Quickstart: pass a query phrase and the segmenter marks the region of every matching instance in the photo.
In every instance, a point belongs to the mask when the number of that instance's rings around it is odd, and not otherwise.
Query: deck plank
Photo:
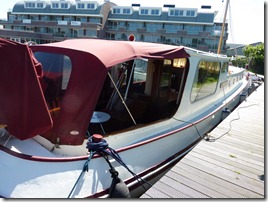
[[[264,150],[264,142],[265,138],[264,133],[264,84],[259,87],[224,120],[208,134],[212,140],[216,137],[215,141],[207,141],[203,140],[165,175],[151,188],[143,195],[140,198],[176,198],[252,198],[264,198]]]

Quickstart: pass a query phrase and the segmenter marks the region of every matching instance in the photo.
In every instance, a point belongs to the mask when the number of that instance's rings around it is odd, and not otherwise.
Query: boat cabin
[[[29,95],[35,99],[35,104],[26,107],[31,113],[31,119],[47,125],[40,130],[34,129],[33,133],[27,134],[27,130],[17,130],[13,132],[20,139],[26,139],[39,134],[53,144],[60,145],[81,145],[87,137],[95,133],[99,133],[107,136],[122,133],[127,131],[135,133],[136,129],[166,121],[172,118],[179,120],[191,120],[199,114],[219,103],[239,85],[235,84],[243,79],[243,71],[231,75],[228,69],[228,57],[220,58],[215,54],[205,53],[183,47],[151,43],[122,41],[111,41],[96,39],[72,39],[56,43],[28,46],[22,47],[28,49],[29,55],[33,54],[35,63],[42,66],[41,73],[39,68],[37,74],[28,78],[26,82],[38,92],[38,99],[30,92],[28,87],[23,90],[22,96]],[[8,123],[9,130],[16,128],[15,124]],[[25,113],[20,120],[27,121]],[[33,118],[35,113],[39,115],[38,119]],[[26,87],[22,80],[21,87]],[[4,119],[1,124],[6,124]],[[25,63],[28,69],[30,65]],[[19,45],[15,44],[14,49]],[[14,63],[14,67],[19,66]]]
[[[67,40],[67,41],[46,45],[31,46],[35,57],[42,65],[43,71],[43,76],[41,79],[41,85],[53,122],[53,128],[41,135],[53,143],[66,144],[81,144],[86,136],[96,133],[111,135],[126,130],[130,130],[165,119],[171,118],[176,112],[180,103],[189,68],[188,55],[183,47],[171,46],[163,46],[160,44],[140,43],[136,42],[120,42],[100,40]]]

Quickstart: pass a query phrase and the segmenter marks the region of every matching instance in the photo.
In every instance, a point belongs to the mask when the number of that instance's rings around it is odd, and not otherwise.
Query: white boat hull
[[[1,161],[0,168],[1,171],[0,176],[1,180],[0,185],[0,196],[8,198],[67,198],[70,194],[82,170],[87,159],[86,155],[82,157],[65,157],[50,156],[46,157],[21,154],[20,148],[16,149],[16,144],[24,144],[22,141],[10,139],[7,145],[11,145],[11,150],[2,146],[0,148],[0,157]],[[147,140],[141,140],[135,144],[117,151],[129,169],[144,179],[154,183],[167,171],[194,147],[200,141],[202,137],[221,121],[222,117],[222,109],[226,107],[223,104],[204,116],[197,117],[193,122],[184,123],[174,119],[169,120],[169,125],[170,129],[160,135],[157,135],[153,138],[147,135]],[[112,180],[108,165],[104,159],[100,157],[94,157],[88,164],[88,171],[83,173],[82,176],[70,197],[74,198],[97,197],[106,197],[108,193]],[[127,170],[114,160],[109,160],[119,173],[119,177],[128,185],[132,197],[138,197],[146,191],[133,176]],[[236,106],[240,101],[240,96],[245,87],[228,101],[226,104],[230,109]],[[38,150],[47,150],[34,140],[24,140],[29,143],[28,147],[34,148]],[[145,185],[146,189],[150,187],[146,182]],[[174,128],[174,124],[179,125]]]

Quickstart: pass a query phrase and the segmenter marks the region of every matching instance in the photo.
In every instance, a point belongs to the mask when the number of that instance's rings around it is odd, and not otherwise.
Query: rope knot
[[[93,152],[96,151],[94,152],[102,151],[106,150],[108,148],[108,144],[105,139],[104,140],[100,134],[94,134],[88,138],[88,140],[86,148],[87,148],[89,152]]]
[[[117,177],[119,174],[115,169],[113,166],[109,171],[110,171],[111,175],[112,178]]]

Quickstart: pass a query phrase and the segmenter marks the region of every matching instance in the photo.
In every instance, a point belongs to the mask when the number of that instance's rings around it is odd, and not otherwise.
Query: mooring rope
[[[108,144],[105,139],[101,138],[97,141],[99,142],[94,142],[94,135],[92,136],[90,136],[87,143],[87,148],[89,152],[94,151],[95,151],[100,154],[100,155],[105,156],[104,154],[111,156],[113,158],[120,164],[130,172],[135,178],[139,183],[141,180],[146,183],[152,186],[151,184],[140,177],[128,168],[128,167],[124,162],[119,155],[115,150],[108,146]],[[142,183],[141,185],[146,189],[143,185]]]
[[[69,195],[68,194],[68,198],[70,198],[74,191],[81,177],[84,172],[88,171],[88,165],[93,156],[97,153],[98,154],[104,158],[108,164],[110,168],[110,173],[112,174],[112,178],[117,177],[118,173],[114,168],[109,161],[108,156],[108,155],[115,159],[116,161],[129,171],[145,190],[147,189],[144,186],[141,182],[142,181],[151,186],[153,185],[151,184],[140,177],[128,168],[128,167],[124,162],[116,151],[110,147],[109,146],[106,140],[102,138],[102,136],[97,134],[93,134],[95,135],[89,137],[88,140],[86,148],[87,148],[90,154],[87,159],[80,174]],[[113,180],[111,188],[109,195],[111,195],[111,190],[114,190],[115,182],[118,181],[116,182],[122,181],[118,178],[115,180]]]
[[[72,194],[73,194],[74,190],[76,187],[79,181],[82,176],[82,174],[86,171],[88,171],[88,164],[96,152],[93,151],[92,153],[91,151],[85,163],[84,164],[83,168],[77,180],[68,196],[69,199]]]

